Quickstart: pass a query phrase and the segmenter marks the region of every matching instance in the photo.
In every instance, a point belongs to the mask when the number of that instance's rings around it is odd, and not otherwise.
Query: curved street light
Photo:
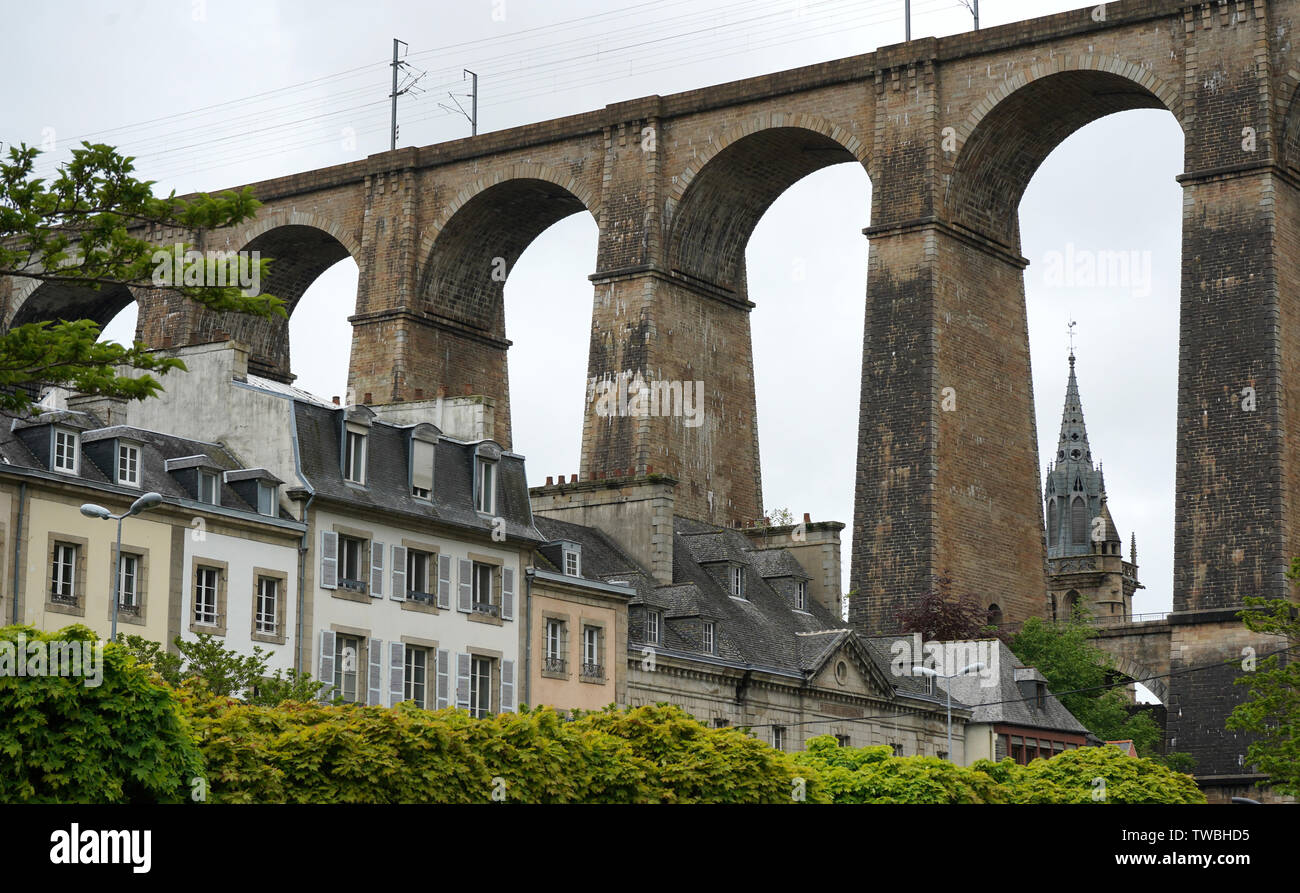
[[[981,662],[975,662],[950,675],[944,675],[931,668],[919,665],[913,666],[913,676],[929,676],[941,679],[950,680],[984,668],[985,664]],[[952,743],[951,708],[951,686],[947,686],[946,690],[947,696],[947,733],[948,759],[954,763]]]
[[[122,520],[128,517],[134,516],[160,505],[163,501],[162,495],[152,491],[143,494],[135,500],[127,511],[119,515],[113,515],[108,509],[93,503],[83,504],[80,508],[81,514],[86,517],[117,521],[117,536],[116,540],[113,583],[111,595],[112,601],[112,620],[110,641],[116,641],[120,594],[118,590],[121,561],[121,542]]]

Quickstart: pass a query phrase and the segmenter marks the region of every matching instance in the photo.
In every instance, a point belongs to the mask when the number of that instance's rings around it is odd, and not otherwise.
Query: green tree
[[[1235,707],[1226,724],[1227,729],[1250,732],[1258,736],[1247,746],[1246,761],[1268,775],[1272,786],[1281,793],[1300,797],[1300,660],[1283,660],[1287,655],[1272,654],[1260,661],[1254,672],[1244,673],[1235,683],[1248,687],[1248,699]],[[1300,621],[1296,614],[1296,606],[1289,600],[1246,597],[1246,608],[1238,615],[1252,632],[1285,637],[1288,651],[1293,651],[1300,642]],[[1300,579],[1300,558],[1293,558],[1288,576],[1292,581]]]
[[[1140,755],[1151,756],[1157,753],[1163,734],[1153,719],[1145,713],[1131,714],[1121,690],[1109,686],[1113,668],[1110,656],[1092,643],[1097,631],[1090,626],[1085,612],[1077,611],[1071,619],[1063,623],[1046,623],[1038,618],[1029,618],[1009,645],[1017,658],[1027,666],[1035,667],[1043,674],[1051,691],[1082,724],[1103,740],[1132,739]]]
[[[50,181],[32,174],[39,151],[25,145],[11,147],[0,165],[0,275],[23,277],[45,283],[96,290],[112,286],[159,287],[154,256],[159,246],[142,237],[150,226],[176,227],[193,232],[234,225],[253,217],[259,205],[249,189],[186,199],[154,197],[153,182],[135,179],[133,161],[106,145],[83,143]],[[128,346],[98,341],[101,327],[90,319],[27,323],[0,333],[0,409],[19,413],[31,409],[30,391],[42,385],[60,384],[78,392],[143,400],[162,389],[157,376],[185,366],[177,359],[155,355],[140,341]],[[281,300],[265,294],[245,295],[237,285],[189,285],[169,279],[165,287],[217,312],[245,313],[267,318],[287,315]],[[257,274],[264,276],[269,260],[262,260]]]
[[[102,644],[102,676],[96,686],[89,676],[0,674],[0,802],[93,803],[179,802],[188,799],[192,779],[203,775],[202,759],[172,690],[162,685],[119,644]],[[51,634],[19,625],[0,629],[0,656],[24,643],[64,643],[101,645],[94,632],[77,624]]]
[[[266,675],[268,652],[255,645],[251,657],[225,647],[220,639],[209,634],[198,634],[194,640],[174,639],[176,654],[164,651],[159,643],[134,635],[119,633],[119,641],[138,663],[151,667],[170,685],[179,686],[191,680],[199,682],[212,694],[221,698],[240,697],[260,706],[273,706],[285,701],[313,701],[324,686],[309,675],[293,669],[285,672],[278,669],[270,676]]]
[[[1017,765],[1009,758],[996,765],[986,761],[977,761],[972,768],[989,773],[1002,779],[1011,803],[1078,803],[1205,804],[1205,798],[1192,777],[1175,771],[1152,759],[1130,757],[1116,746],[1074,748],[1049,759],[1037,759],[1024,766]]]

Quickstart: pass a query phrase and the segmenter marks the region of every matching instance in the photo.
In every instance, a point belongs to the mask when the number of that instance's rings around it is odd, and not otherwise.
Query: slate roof
[[[661,646],[666,651],[695,654],[710,661],[806,678],[819,671],[830,657],[845,647],[861,646],[864,657],[872,662],[885,678],[889,678],[888,650],[873,649],[822,606],[810,600],[807,612],[794,610],[787,597],[770,585],[767,579],[785,575],[809,578],[788,551],[771,549],[756,550],[741,531],[674,517],[673,584],[657,585],[650,574],[600,530],[538,516],[536,526],[549,539],[574,541],[582,546],[582,571],[603,580],[624,579],[638,590],[630,605],[662,609]],[[745,567],[745,599],[734,597],[710,571],[710,562],[733,561]],[[698,616],[716,621],[717,655],[704,655],[697,637],[684,635],[685,622]],[[922,682],[910,678],[894,681],[898,693],[934,702]]]
[[[998,723],[1050,730],[1085,734],[1089,731],[1048,691],[1043,709],[1036,709],[1033,700],[1026,700],[1015,680],[1015,671],[1025,666],[1001,640],[992,639],[998,649],[998,685],[983,686],[978,674],[949,680],[938,680],[938,686],[945,688],[951,684],[953,697],[973,707],[972,723]]]
[[[97,465],[87,446],[114,438],[128,439],[140,445],[141,492],[155,491],[168,498],[190,499],[194,498],[166,468],[166,460],[202,455],[212,467],[225,471],[243,467],[236,457],[220,445],[127,426],[101,427],[98,418],[89,413],[73,413],[60,411],[22,418],[7,416],[9,424],[0,424],[0,464],[51,472],[14,431],[32,429],[49,423],[63,423],[74,420],[92,426],[81,430],[80,472],[76,475],[54,473],[71,481],[79,480],[102,485],[113,485],[113,468]],[[256,513],[256,506],[249,505],[225,481],[220,482],[220,503],[222,507]]]
[[[489,532],[494,528],[492,518],[480,515],[474,508],[473,491],[474,460],[479,442],[466,443],[440,435],[435,453],[432,500],[417,499],[410,493],[408,452],[412,425],[400,426],[374,419],[366,437],[366,483],[363,487],[345,482],[341,466],[343,418],[348,409],[295,400],[296,429],[303,473],[319,498],[387,512],[393,512]],[[496,517],[503,518],[506,537],[537,542],[541,540],[533,524],[522,457],[505,451],[498,462]]]

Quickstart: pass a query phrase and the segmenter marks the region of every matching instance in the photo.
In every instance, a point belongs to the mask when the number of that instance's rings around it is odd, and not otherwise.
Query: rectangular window
[[[258,511],[260,514],[274,517],[277,513],[277,489],[275,486],[262,483],[258,483]]]
[[[428,653],[426,649],[407,645],[405,649],[404,690],[404,700],[414,702],[419,708],[426,708],[426,688]]]
[[[803,581],[799,581],[796,585],[796,609],[801,610],[806,610],[807,600],[807,583]]]
[[[772,729],[772,747],[779,750],[784,750],[786,741],[786,729],[782,726],[774,726]]]
[[[566,638],[565,621],[553,618],[547,618],[545,629],[545,662],[544,669],[549,672],[563,673],[567,670],[566,651]]]
[[[213,626],[217,626],[218,616],[218,594],[219,572],[217,568],[209,567],[198,567],[196,573],[194,619],[195,624]]]
[[[738,597],[743,597],[743,569],[740,567],[731,567],[731,595]]]
[[[576,550],[564,549],[564,574],[571,576],[580,576],[580,552]]]
[[[411,492],[413,496],[423,499],[430,499],[433,483],[435,444],[419,440],[412,440]]]
[[[647,612],[647,618],[646,641],[650,643],[658,643],[660,640],[660,612],[653,610]]]
[[[131,445],[120,444],[118,448],[118,464],[117,483],[120,485],[136,487],[140,486],[139,475],[139,448]]]
[[[583,653],[582,676],[591,680],[604,681],[605,673],[603,658],[603,632],[601,627],[584,625],[583,630]]]
[[[365,468],[366,438],[364,434],[348,430],[346,437],[344,464],[344,476],[346,480],[359,484],[365,484]]]
[[[279,580],[271,577],[259,576],[256,603],[255,632],[273,635],[278,634]]]
[[[728,727],[730,723],[728,719],[721,717],[715,717],[712,722],[713,728],[723,728]]]
[[[495,514],[495,463],[478,458],[477,465],[475,504],[477,511],[488,514]]]
[[[835,734],[839,746],[846,747],[850,746],[850,736],[846,734]],[[896,753],[901,756],[901,750],[897,750]]]
[[[63,471],[75,474],[78,468],[78,458],[79,436],[76,432],[62,429],[54,429],[54,445],[53,466],[55,470]]]
[[[412,549],[408,549],[406,564],[406,584],[408,593],[430,594],[434,591],[431,587],[430,572],[432,554]]]
[[[365,591],[365,585],[363,581],[364,567],[363,562],[367,549],[367,542],[353,537],[339,535],[339,570],[340,584],[343,588],[361,591]]]
[[[51,601],[76,605],[77,595],[75,587],[75,573],[78,547],[72,544],[56,543],[54,549],[51,582]]]
[[[118,581],[118,599],[119,609],[129,612],[137,612],[140,606],[138,588],[139,556],[127,553],[122,553],[119,558]]]
[[[334,685],[336,694],[346,701],[354,703],[358,702],[358,668],[360,652],[360,638],[340,634],[336,636]]]
[[[495,614],[495,601],[493,597],[493,588],[494,566],[475,562],[473,566],[473,611],[480,613]]]
[[[705,652],[711,654],[715,652],[715,624],[711,621],[705,621],[703,624],[703,647]]]
[[[470,688],[470,715],[481,718],[489,715],[491,711],[492,667],[492,658],[473,656],[471,663]]]
[[[216,474],[211,472],[199,470],[198,475],[198,502],[215,505],[219,504],[219,488]]]

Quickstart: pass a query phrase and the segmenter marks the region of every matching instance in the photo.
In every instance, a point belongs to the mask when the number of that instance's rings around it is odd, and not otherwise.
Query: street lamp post
[[[111,631],[110,641],[116,641],[119,603],[119,579],[121,567],[121,552],[122,522],[125,518],[139,514],[160,504],[164,498],[158,492],[147,492],[139,497],[126,512],[115,516],[105,508],[96,504],[86,503],[80,507],[81,514],[87,517],[118,521],[114,561],[113,585],[111,595],[112,600]]]
[[[984,668],[985,664],[981,661],[969,665],[950,675],[944,675],[931,668],[917,665],[913,667],[913,676],[919,676],[924,675],[946,680],[950,680]],[[948,760],[953,761],[951,713],[951,686],[946,686],[947,700],[947,732]]]

